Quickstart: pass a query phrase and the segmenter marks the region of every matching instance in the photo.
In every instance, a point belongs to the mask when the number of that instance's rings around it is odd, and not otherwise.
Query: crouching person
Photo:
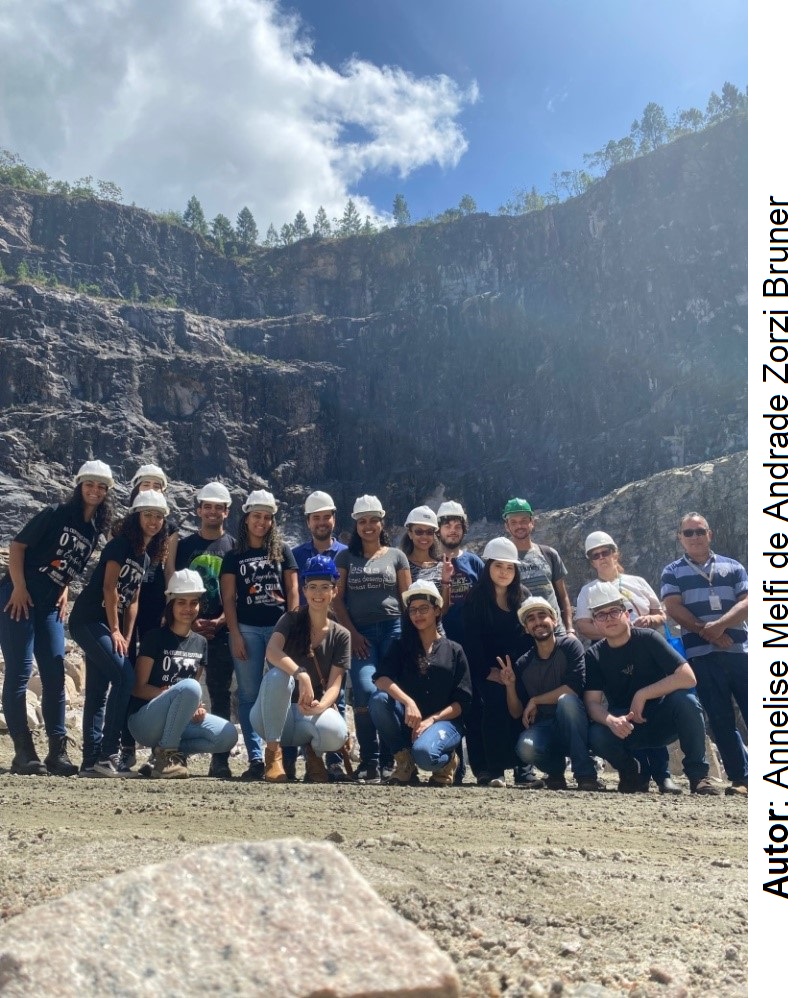
[[[464,716],[470,708],[472,689],[468,663],[462,647],[443,636],[438,629],[444,600],[433,582],[419,580],[402,594],[404,609],[400,638],[395,640],[375,673],[374,681],[378,689],[369,703],[370,716],[377,730],[394,755],[395,765],[388,782],[394,784],[408,784],[416,781],[418,768],[432,773],[428,783],[433,786],[450,786],[459,760],[456,752],[464,733]]]
[[[138,743],[154,748],[155,764],[152,774],[154,778],[188,778],[187,755],[200,753],[228,753],[237,742],[237,729],[228,721],[207,712],[201,703],[202,695],[199,680],[207,662],[207,640],[191,629],[200,612],[200,599],[206,591],[201,576],[193,570],[185,569],[173,573],[166,590],[165,626],[149,632],[142,640],[135,670],[135,681],[128,724],[131,733]]]
[[[512,665],[510,657],[498,658],[501,680],[506,688],[507,706],[513,718],[522,718],[524,730],[517,741],[516,752],[523,765],[534,765],[547,774],[546,787],[552,790],[567,790],[565,775],[566,757],[570,757],[572,769],[579,791],[602,791],[606,789],[598,779],[588,745],[589,722],[582,698],[585,679],[585,660],[581,643],[572,635],[556,636],[557,614],[549,602],[541,597],[528,597],[517,612],[520,623],[534,641],[534,647]]]
[[[619,771],[619,791],[631,793],[644,790],[634,752],[639,749],[660,747],[678,740],[684,754],[684,770],[689,780],[692,794],[717,795],[721,791],[708,777],[708,764],[705,753],[705,728],[700,704],[692,689],[697,681],[689,664],[656,632],[632,627],[621,593],[613,583],[601,581],[594,584],[588,595],[588,604],[593,620],[605,637],[586,652],[587,677],[584,698],[590,720],[590,747]]]
[[[287,783],[282,758],[282,746],[306,747],[306,781],[316,783],[330,782],[323,753],[341,750],[349,737],[345,721],[336,708],[344,676],[351,663],[351,640],[349,631],[334,620],[330,610],[340,575],[333,560],[326,555],[315,555],[308,560],[301,574],[301,579],[306,605],[284,614],[277,623],[267,646],[266,659],[271,667],[262,679],[258,696],[250,715],[252,727],[264,741],[264,780],[270,783]]]

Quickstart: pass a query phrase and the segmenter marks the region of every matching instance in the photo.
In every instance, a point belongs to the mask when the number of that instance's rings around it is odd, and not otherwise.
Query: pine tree
[[[306,218],[303,212],[299,210],[292,224],[295,238],[297,240],[309,237],[311,233],[308,226]]]
[[[313,235],[320,238],[327,238],[331,236],[332,231],[331,226],[326,213],[324,207],[320,206],[315,216],[313,224]]]
[[[280,239],[277,231],[272,223],[270,223],[266,232],[263,243],[264,247],[273,248],[280,246]]]
[[[256,245],[258,237],[258,231],[255,220],[249,208],[245,206],[241,210],[237,216],[235,233],[238,251],[244,254],[250,252]]]
[[[394,196],[392,208],[392,214],[395,226],[400,227],[408,226],[411,222],[411,218],[409,208],[405,196],[400,193]]]
[[[288,246],[294,242],[295,238],[294,226],[289,223],[284,223],[281,228],[280,233],[280,240],[283,246]]]
[[[343,215],[339,222],[338,229],[338,235],[345,237],[359,234],[362,228],[362,222],[354,201],[352,198],[347,201]]]
[[[204,237],[208,237],[208,227],[202,207],[197,197],[193,194],[189,200],[182,217],[184,223],[190,230],[195,232]]]
[[[227,255],[232,255],[236,248],[236,239],[234,229],[229,219],[224,214],[218,214],[213,220],[211,226],[211,237],[219,251]]]
[[[466,194],[462,196],[458,205],[458,211],[460,215],[467,216],[477,212],[477,205],[472,196]]]

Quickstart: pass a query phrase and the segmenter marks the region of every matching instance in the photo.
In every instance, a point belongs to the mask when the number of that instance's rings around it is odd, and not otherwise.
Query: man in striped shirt
[[[677,536],[685,554],[662,570],[661,596],[669,616],[681,626],[686,655],[696,675],[698,695],[707,714],[714,738],[731,784],[726,793],[747,795],[748,777],[748,754],[736,726],[733,697],[747,725],[748,691],[747,619],[748,607],[748,579],[744,567],[737,561],[714,553],[711,548],[712,532],[705,518],[696,511],[683,515]]]

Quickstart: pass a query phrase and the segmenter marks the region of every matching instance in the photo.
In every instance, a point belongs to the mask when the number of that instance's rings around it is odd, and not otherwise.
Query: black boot
[[[67,753],[67,735],[54,735],[48,737],[49,747],[49,752],[44,761],[47,771],[52,775],[68,777],[77,775],[79,769],[71,761]]]
[[[22,736],[14,739],[15,754],[12,760],[10,770],[12,774],[25,775],[47,775],[47,767],[39,758],[34,745],[30,730],[26,730]]]

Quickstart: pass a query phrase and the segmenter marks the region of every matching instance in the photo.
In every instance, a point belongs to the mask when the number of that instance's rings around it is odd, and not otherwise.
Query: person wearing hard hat
[[[244,781],[258,781],[264,778],[263,743],[250,722],[250,714],[257,697],[264,672],[267,645],[276,625],[286,610],[294,610],[298,605],[298,574],[295,559],[276,522],[277,502],[271,492],[257,489],[249,494],[243,506],[235,549],[224,556],[221,571],[222,599],[238,686],[238,713],[249,762],[248,769],[241,775]]]
[[[468,525],[466,512],[460,503],[451,500],[441,503],[437,511],[437,534],[445,557],[449,559],[453,567],[453,573],[450,586],[450,607],[443,615],[442,624],[448,639],[464,645],[464,634],[462,619],[463,605],[469,593],[477,583],[485,564],[477,553],[464,550],[462,546]]]
[[[167,538],[165,523],[168,507],[163,495],[155,491],[145,491],[138,494],[117,535],[105,546],[89,581],[75,602],[69,621],[71,635],[84,652],[86,664],[86,682],[83,718],[83,745],[82,774],[109,777],[123,776],[119,763],[119,749],[133,683],[133,671],[128,652],[137,613],[140,584],[149,564],[148,549],[155,540],[155,557],[162,558]]]
[[[666,616],[654,591],[643,577],[626,574],[620,562],[618,548],[611,535],[602,531],[593,531],[585,539],[585,553],[599,580],[610,582],[617,587],[626,604],[632,626],[660,630],[664,625]],[[641,770],[643,789],[646,793],[653,778],[661,794],[677,794],[681,792],[670,775],[668,750],[664,746],[638,751],[637,757]],[[601,628],[595,625],[587,604],[588,594],[593,583],[587,583],[578,594],[575,619],[577,629],[584,638],[598,640],[605,636]]]
[[[603,630],[605,637],[587,650],[585,658],[587,672],[584,699],[590,722],[590,749],[609,762],[619,773],[619,792],[640,793],[642,786],[640,768],[634,753],[641,748],[667,745],[678,739],[684,754],[683,766],[693,794],[718,795],[721,791],[708,776],[709,767],[705,752],[705,728],[701,706],[693,690],[697,679],[687,661],[657,633],[651,630],[632,627],[624,599],[613,582],[597,581],[588,593],[588,604],[594,623]]]
[[[464,717],[471,705],[472,691],[469,668],[463,648],[440,633],[443,599],[435,584],[428,580],[416,580],[402,595],[404,609],[399,640],[395,640],[377,668],[375,676],[377,691],[370,700],[370,715],[382,738],[394,755],[395,765],[387,783],[406,785],[416,780],[418,769],[431,773],[429,785],[443,787],[452,785],[458,762],[457,749],[464,733]]]
[[[512,498],[505,505],[502,513],[507,533],[517,548],[520,564],[521,582],[532,594],[542,596],[554,607],[558,618],[557,634],[575,633],[572,621],[572,608],[565,581],[567,571],[559,554],[554,548],[534,542],[532,538],[536,523],[530,503],[522,498]]]
[[[198,752],[226,757],[237,741],[237,730],[230,721],[207,712],[202,705],[201,675],[207,661],[207,640],[193,629],[206,588],[200,574],[187,568],[173,572],[165,590],[166,603],[163,626],[144,635],[136,665],[129,726],[137,741],[154,749],[154,767],[148,765],[139,771],[154,778],[172,779],[189,777],[187,756]]]
[[[405,522],[406,531],[402,538],[400,547],[409,560],[412,581],[424,580],[433,582],[443,597],[443,613],[449,609],[451,582],[453,575],[453,567],[450,556],[443,556],[437,536],[438,521],[435,513],[429,506],[420,506],[410,510]]]
[[[203,486],[196,495],[196,509],[200,525],[199,530],[180,539],[177,533],[169,538],[165,568],[165,578],[168,584],[174,571],[189,568],[198,572],[205,582],[205,593],[201,600],[200,613],[193,625],[194,630],[206,638],[209,644],[206,680],[212,711],[217,717],[231,718],[231,689],[234,667],[229,645],[219,581],[223,557],[236,546],[234,538],[224,530],[231,504],[231,497],[227,488],[216,480]],[[227,754],[219,754],[212,757],[208,775],[220,778],[232,778]]]
[[[11,541],[7,571],[0,584],[0,644],[5,664],[2,707],[15,750],[10,772],[22,775],[74,775],[78,771],[68,758],[66,746],[64,675],[65,634],[63,625],[70,582],[81,576],[100,537],[109,530],[112,515],[110,491],[114,483],[110,467],[102,461],[92,460],[83,463],[76,476],[72,497],[65,503],[48,506],[33,517]],[[35,655],[42,684],[42,710],[50,749],[43,763],[39,758],[27,723],[26,694]]]
[[[387,747],[379,744],[377,732],[368,712],[370,698],[375,691],[373,675],[394,639],[400,634],[401,594],[412,584],[408,559],[402,551],[389,545],[389,538],[384,528],[385,512],[377,496],[363,495],[356,499],[352,512],[355,529],[347,550],[338,554],[335,561],[341,577],[334,605],[337,618],[350,631],[352,653],[351,676],[356,733],[360,750],[360,763],[356,776],[360,782],[378,784],[392,770],[392,756]]]

